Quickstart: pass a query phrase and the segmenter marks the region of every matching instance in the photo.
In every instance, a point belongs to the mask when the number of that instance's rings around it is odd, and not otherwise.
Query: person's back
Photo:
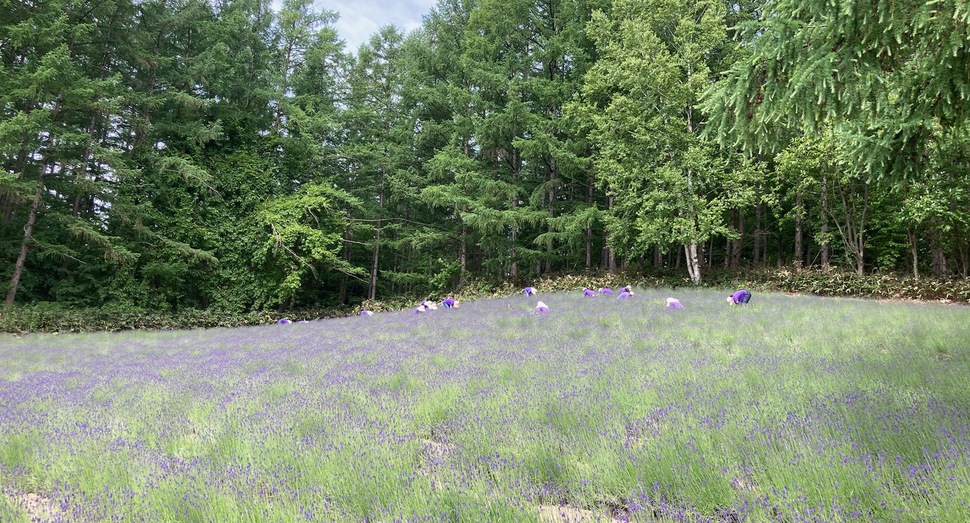
[[[740,289],[727,298],[728,303],[735,304],[747,304],[751,298],[751,294],[748,290],[744,289]]]

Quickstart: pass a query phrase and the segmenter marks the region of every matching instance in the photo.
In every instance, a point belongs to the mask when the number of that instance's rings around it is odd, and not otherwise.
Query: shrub
[[[700,286],[727,289],[744,288],[764,292],[783,292],[829,296],[956,302],[970,304],[970,279],[954,279],[916,278],[895,274],[872,274],[860,276],[852,272],[828,271],[799,268],[773,268],[736,271],[709,270]],[[20,333],[29,332],[70,332],[117,331],[135,329],[176,329],[226,327],[275,323],[282,314],[274,311],[253,311],[244,313],[193,309],[172,313],[117,307],[94,309],[71,309],[56,304],[42,303],[0,309],[0,332]],[[530,281],[541,293],[575,291],[583,288],[618,287],[629,284],[635,287],[687,287],[695,285],[682,273],[660,272],[648,274],[602,272],[582,274],[554,274]],[[380,300],[367,300],[356,306],[288,311],[285,315],[294,321],[344,316],[366,309],[376,312],[409,309],[424,299],[441,300],[452,292],[422,296],[402,295],[385,297]],[[520,282],[472,280],[453,294],[463,301],[512,296],[520,293],[524,285]]]

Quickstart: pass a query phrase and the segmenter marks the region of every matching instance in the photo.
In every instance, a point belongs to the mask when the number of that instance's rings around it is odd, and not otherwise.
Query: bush
[[[970,279],[950,279],[916,278],[893,274],[873,274],[861,276],[848,272],[793,268],[733,271],[708,271],[701,286],[726,289],[747,288],[754,291],[769,291],[832,296],[954,302],[970,304]],[[72,309],[44,302],[30,305],[0,309],[0,332],[18,333],[33,332],[72,332],[115,331],[135,329],[186,329],[268,324],[278,321],[281,313],[270,311],[257,311],[242,313],[194,309],[168,314],[141,309],[110,307],[98,309]],[[412,308],[423,299],[439,301],[451,294],[464,301],[509,296],[520,293],[524,286],[518,283],[472,280],[455,293],[432,294],[425,296],[393,296],[378,300],[366,300],[360,306],[290,311],[285,316],[294,321],[346,316],[365,309],[377,312]],[[651,274],[619,273],[559,274],[543,277],[531,282],[541,293],[575,291],[583,288],[618,287],[629,284],[635,287],[685,287],[694,285],[683,273],[660,272]]]
[[[970,303],[970,279],[959,279],[917,278],[895,274],[871,274],[860,276],[851,272],[826,271],[809,269],[783,269],[779,270],[765,270],[737,273],[725,281],[729,287],[746,287],[766,291],[777,291],[832,296],[854,297],[884,299],[903,299],[925,301],[937,301]]]

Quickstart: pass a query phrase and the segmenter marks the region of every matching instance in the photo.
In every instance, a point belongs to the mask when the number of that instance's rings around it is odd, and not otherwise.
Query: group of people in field
[[[413,312],[419,314],[429,312],[438,309],[438,303],[430,300],[423,300],[418,305]],[[449,297],[442,300],[441,305],[447,309],[457,308],[460,306],[460,302],[453,297]],[[360,313],[361,316],[372,316],[375,312],[368,310],[362,310]]]
[[[752,296],[751,292],[745,289],[739,289],[731,295],[727,297],[727,302],[731,304],[738,305],[748,304]],[[583,288],[583,297],[590,298],[599,295],[612,295],[616,294],[612,289],[603,287],[595,291],[588,288]],[[631,286],[627,285],[620,289],[616,299],[618,301],[627,300],[634,296],[634,293]],[[666,300],[666,307],[677,310],[681,310],[686,307],[678,300],[669,296]],[[539,301],[536,307],[536,313],[545,313],[550,312],[550,308],[543,302]],[[525,288],[523,291],[526,296],[534,296],[538,293],[535,288],[530,286]]]
[[[594,290],[587,288],[583,288],[583,296],[588,298],[603,295],[616,296],[616,301],[625,301],[633,297],[634,293],[631,286],[627,285],[617,291],[604,287]],[[750,291],[742,288],[727,297],[727,303],[734,305],[741,305],[749,303],[752,295]],[[414,313],[420,314],[439,309],[435,301],[424,300],[414,309]],[[666,307],[680,311],[686,307],[676,298],[668,297],[666,301]],[[442,300],[441,305],[447,309],[458,308],[461,303],[453,297],[449,297]],[[535,307],[535,313],[539,314],[551,312],[549,306],[540,300]],[[527,286],[522,291],[525,296],[530,297],[537,296],[538,292],[535,287]],[[372,316],[374,312],[367,310],[361,310],[360,316]],[[284,317],[279,323],[290,323]]]

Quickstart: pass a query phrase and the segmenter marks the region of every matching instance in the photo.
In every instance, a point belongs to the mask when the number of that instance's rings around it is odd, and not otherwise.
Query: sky
[[[354,52],[384,25],[396,25],[405,35],[422,24],[422,16],[429,13],[437,0],[316,0],[314,4],[318,10],[331,10],[339,13],[339,18],[335,25],[338,34],[346,43],[345,51]],[[274,5],[278,7],[282,4],[282,0],[274,0]]]

